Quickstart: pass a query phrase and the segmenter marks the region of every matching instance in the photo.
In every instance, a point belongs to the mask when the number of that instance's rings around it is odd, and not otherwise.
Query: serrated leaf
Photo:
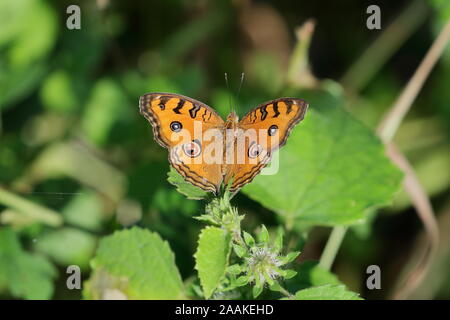
[[[293,270],[287,269],[289,270],[285,270],[284,273],[284,278],[286,279],[290,279],[296,276],[297,274],[297,272]]]
[[[248,233],[244,231],[243,230],[243,235],[245,243],[250,247],[253,247],[255,245],[255,241],[253,237]]]
[[[236,264],[232,265],[227,268],[227,272],[231,274],[237,275],[241,273],[242,271],[241,266],[239,264]]]
[[[257,176],[254,181],[243,188],[243,192],[253,199],[278,213],[290,223],[297,222],[324,225],[341,225],[352,224],[363,218],[366,209],[389,203],[400,185],[402,174],[385,156],[383,145],[371,131],[343,110],[340,100],[325,92],[302,96],[312,105],[303,122],[293,130],[286,146],[279,151],[279,166],[277,174]]]
[[[177,189],[177,191],[184,195],[189,199],[196,200],[200,200],[206,198],[208,195],[208,193],[197,187],[184,180],[184,179],[176,170],[171,167],[168,173],[168,182],[175,186]]]
[[[249,276],[241,276],[237,278],[235,284],[237,286],[242,286],[246,285],[249,281]]]
[[[275,285],[273,284],[275,283],[273,279],[265,273],[263,273],[263,276],[269,286]]]
[[[313,287],[309,288],[298,291],[295,295],[295,300],[363,300],[358,294],[353,292],[346,289],[344,285],[323,285],[325,286]]]
[[[196,268],[199,274],[200,281],[206,299],[210,298],[214,291],[218,286],[226,270],[231,249],[231,235],[225,230],[214,227],[207,227],[202,230],[199,238],[197,250],[195,254],[196,264]]]
[[[95,258],[91,262],[93,272],[89,281],[84,288],[86,297],[94,299],[107,299],[109,292],[119,292],[129,299],[185,299],[183,284],[174,260],[174,256],[167,242],[162,240],[158,234],[144,229],[134,227],[130,229],[118,231],[112,235],[101,239]]]
[[[53,293],[53,280],[56,276],[56,270],[50,262],[42,256],[30,254],[22,249],[19,240],[14,232],[7,228],[3,228],[0,232],[0,288],[7,288],[13,297],[31,299],[50,299]]]
[[[289,252],[285,257],[281,258],[280,257],[280,261],[282,262],[282,265],[289,263],[293,261],[299,256],[300,252]]]
[[[271,285],[270,284],[269,288],[271,291],[280,292],[283,290],[283,289],[280,284],[276,281]]]
[[[237,256],[241,258],[245,256],[247,252],[245,248],[236,244],[233,244],[233,248],[235,253],[236,253]]]
[[[218,225],[217,221],[215,221],[211,215],[205,215],[207,214],[193,217],[194,219],[205,222],[210,224],[217,225]]]
[[[278,253],[282,250],[283,242],[284,231],[282,227],[279,227],[277,231],[276,237],[274,241],[274,250]]]
[[[268,243],[269,241],[269,233],[265,225],[262,225],[261,228],[260,233],[259,231],[258,238],[259,242],[264,243]]]
[[[263,286],[259,285],[255,285],[252,290],[253,297],[256,298],[261,294],[263,290]]]

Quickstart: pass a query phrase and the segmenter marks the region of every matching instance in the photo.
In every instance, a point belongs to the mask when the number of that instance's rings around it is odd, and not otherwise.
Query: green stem
[[[294,296],[288,291],[280,285],[279,292],[286,296],[286,297],[291,298]]]
[[[420,0],[414,1],[404,10],[400,14],[383,32],[347,71],[340,81],[344,87],[352,89],[354,91],[359,91],[365,87],[374,76],[383,66],[388,60],[401,46],[420,26],[424,22],[428,12],[427,6]]]
[[[18,212],[32,219],[54,227],[60,226],[63,222],[61,216],[56,212],[52,210],[42,206],[38,205],[4,189],[0,187],[0,203],[10,208],[14,209]]]
[[[341,244],[348,228],[349,227],[340,226],[334,227],[328,240],[324,250],[320,259],[319,266],[326,270],[330,270],[338,251]]]
[[[422,61],[396,101],[377,129],[377,133],[386,144],[391,140],[412,104],[415,100],[429,74],[443,52],[450,39],[450,18],[441,31],[439,35],[435,40]],[[319,265],[328,270],[330,269],[336,256],[337,252],[346,232],[347,227],[335,227],[332,232],[321,257]],[[419,12],[420,6],[419,1],[416,1],[407,9],[412,11],[408,14],[404,13],[402,19],[410,19],[413,12],[421,16],[424,14]],[[352,79],[353,85],[356,88],[355,83],[361,85],[363,81]],[[368,59],[364,64],[370,64],[369,57],[359,59],[361,60]],[[372,61],[372,67],[377,63]],[[386,42],[385,39],[379,42]],[[374,52],[372,58],[376,55]],[[346,80],[344,76],[343,83]],[[375,46],[380,44],[373,44]]]

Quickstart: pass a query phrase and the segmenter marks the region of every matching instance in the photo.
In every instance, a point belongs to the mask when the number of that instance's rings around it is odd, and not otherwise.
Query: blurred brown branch
[[[413,204],[425,228],[428,238],[426,245],[422,247],[422,253],[420,258],[393,295],[393,299],[405,299],[420,283],[423,279],[431,263],[438,246],[439,240],[439,231],[434,212],[428,197],[417,178],[412,167],[408,161],[394,145],[390,142],[412,104],[416,98],[429,74],[440,57],[450,39],[450,19],[441,31],[412,77],[392,107],[388,112],[378,127],[377,133],[384,142],[388,144],[388,156],[405,172],[404,188],[411,198]]]
[[[362,54],[352,65],[344,75],[341,80],[343,86],[353,91],[361,91],[373,77],[383,66],[388,60],[408,39],[421,25],[425,20],[429,11],[427,7],[422,0],[417,0],[412,2],[407,8],[403,10],[399,15],[367,49]]]
[[[392,107],[382,121],[377,131],[383,141],[390,141],[397,130],[399,126],[421,89],[428,76],[443,52],[450,39],[450,19],[444,27],[439,35],[434,42],[419,66],[410,80]]]
[[[419,252],[415,251],[414,258],[415,263],[405,280],[403,285],[393,294],[393,299],[405,299],[421,282],[424,278],[430,266],[439,244],[439,229],[431,203],[425,191],[422,187],[414,172],[414,170],[408,161],[392,142],[387,145],[387,152],[392,161],[405,173],[405,178],[403,184],[405,190],[410,197],[419,217],[424,225],[427,237],[427,241],[421,243],[417,248]]]

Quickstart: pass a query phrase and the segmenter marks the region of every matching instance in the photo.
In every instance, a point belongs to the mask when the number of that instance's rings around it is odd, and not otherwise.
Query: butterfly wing
[[[203,141],[204,132],[210,129],[215,129],[222,130],[224,126],[224,122],[220,116],[211,108],[205,104],[191,98],[180,95],[165,93],[149,93],[140,97],[140,113],[151,123],[155,140],[164,147],[169,149],[169,161],[174,168],[189,182],[205,190],[217,193],[223,180],[221,165],[220,163],[206,163],[202,161],[203,151],[214,140],[208,141]]]
[[[270,147],[270,151],[273,151],[285,144],[291,131],[304,117],[308,107],[308,103],[304,100],[293,98],[281,98],[279,99],[273,100],[260,105],[246,114],[239,123],[239,127],[245,130],[251,128],[259,130],[265,130],[269,133],[268,131],[271,127],[277,131],[273,136],[278,135],[278,139],[271,139],[273,140]]]
[[[265,167],[270,160],[272,152],[284,145],[292,129],[304,118],[308,105],[304,100],[293,98],[281,98],[264,103],[247,113],[238,124],[238,128],[243,132],[256,131],[256,136],[247,139],[244,145],[246,159],[245,163],[228,166],[226,172],[225,179],[225,183],[232,181],[230,191],[235,192],[246,184],[252,181],[255,176]],[[238,156],[239,151],[235,149],[235,155]]]

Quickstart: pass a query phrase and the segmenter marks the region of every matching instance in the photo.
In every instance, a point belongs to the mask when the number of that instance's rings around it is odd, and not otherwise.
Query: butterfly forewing
[[[232,181],[230,191],[235,192],[248,183],[269,163],[272,152],[284,145],[293,127],[303,119],[307,109],[308,105],[304,100],[293,98],[281,98],[264,103],[247,113],[238,124],[238,128],[245,132],[256,132],[256,137],[253,142],[251,140],[246,143],[247,157],[247,162],[243,164],[239,164],[228,166],[224,181],[226,183]]]
[[[239,123],[239,127],[245,130],[250,129],[254,129],[260,131],[267,131],[269,137],[278,136],[277,140],[273,140],[269,151],[272,151],[284,145],[293,127],[303,119],[309,105],[304,100],[293,98],[280,98],[262,104],[249,112],[243,117]]]
[[[222,171],[220,163],[207,163],[198,160],[203,156],[202,152],[212,141],[203,141],[204,132],[211,129],[223,130],[224,122],[218,114],[211,108],[205,104],[191,98],[180,95],[165,93],[150,93],[140,97],[140,113],[151,123],[155,140],[161,145],[169,149],[169,161],[174,168],[189,182],[207,191],[217,192],[222,182]]]

